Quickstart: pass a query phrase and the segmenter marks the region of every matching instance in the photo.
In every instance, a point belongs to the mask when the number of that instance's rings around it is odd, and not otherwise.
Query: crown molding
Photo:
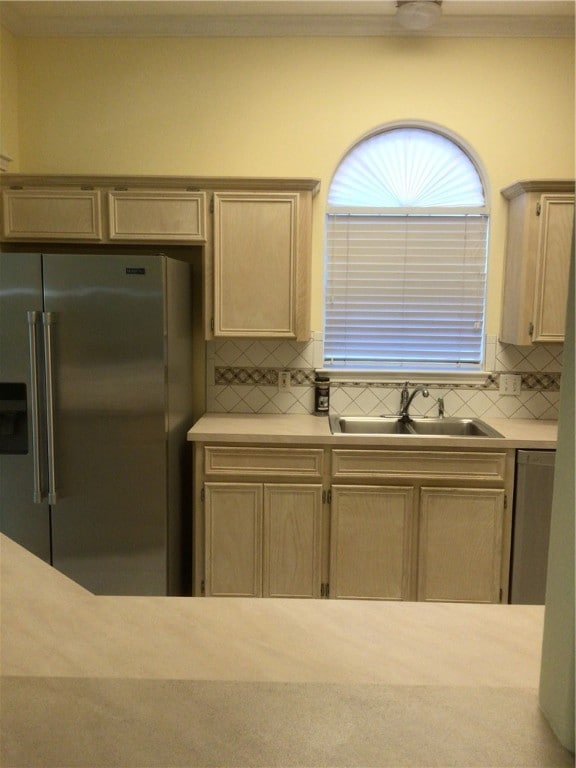
[[[280,189],[287,191],[310,191],[315,196],[320,188],[320,180],[312,178],[274,177],[217,177],[169,175],[163,176],[54,174],[5,173],[1,178],[1,185],[5,188],[63,187],[76,189],[82,188],[141,189],[189,190],[223,190],[272,191]]]
[[[0,5],[0,23],[17,37],[254,37],[295,36],[313,37],[332,36],[451,37],[575,37],[574,3],[566,0],[489,0],[453,0],[444,4],[442,16],[431,29],[412,31],[403,28],[396,22],[396,0],[188,0],[184,2],[163,1],[101,2],[33,2],[4,0]]]
[[[501,193],[506,199],[511,200],[518,196],[527,192],[552,193],[559,193],[574,194],[575,190],[575,183],[574,179],[541,179],[537,180],[520,180],[502,189]]]

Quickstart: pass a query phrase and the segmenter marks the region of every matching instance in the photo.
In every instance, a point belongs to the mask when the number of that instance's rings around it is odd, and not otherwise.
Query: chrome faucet
[[[399,419],[404,422],[410,421],[409,408],[415,396],[416,396],[420,391],[425,398],[429,396],[429,391],[424,385],[420,385],[414,388],[411,394],[408,388],[408,382],[406,382],[401,391],[400,408]]]

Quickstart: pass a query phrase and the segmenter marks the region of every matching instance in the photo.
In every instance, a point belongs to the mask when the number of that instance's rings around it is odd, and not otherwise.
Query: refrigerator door
[[[41,315],[42,311],[41,260],[39,254],[1,253],[0,258],[0,528],[5,534],[44,560],[50,563],[50,512],[43,488],[44,469],[43,433],[40,428],[42,401]],[[38,344],[31,361],[31,337],[35,332]],[[36,327],[29,325],[28,313],[37,313],[31,316],[36,322]]]
[[[167,562],[166,437],[165,408],[165,258],[161,256],[44,254],[43,259],[47,355],[48,384],[47,389],[48,410],[53,414],[53,431],[47,442],[54,444],[49,469],[51,484],[53,565],[96,594],[166,594]]]

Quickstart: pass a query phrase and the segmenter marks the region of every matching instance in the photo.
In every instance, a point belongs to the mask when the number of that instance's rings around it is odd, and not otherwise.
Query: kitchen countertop
[[[541,449],[556,449],[557,421],[523,419],[483,418],[485,422],[502,434],[502,438],[384,435],[332,435],[327,417],[317,417],[313,415],[208,413],[201,417],[188,432],[188,440],[198,442],[221,441],[240,444],[254,442],[271,444],[276,443],[300,445],[307,444],[338,446],[385,447],[466,447],[499,449],[516,448]]]
[[[184,768],[188,766],[361,766],[418,768],[440,764],[452,768],[499,766],[554,768],[573,765],[572,757],[559,745],[539,710],[537,698],[544,607],[379,601],[130,597],[94,596],[8,539],[0,535],[2,578],[2,677],[0,765],[10,767],[63,768],[73,766],[141,768]]]

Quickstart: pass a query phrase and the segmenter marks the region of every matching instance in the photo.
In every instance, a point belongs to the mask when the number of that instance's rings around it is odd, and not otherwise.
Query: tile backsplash
[[[311,340],[305,343],[283,341],[242,339],[207,342],[207,411],[212,412],[253,413],[312,413],[314,405],[314,369],[322,367],[322,337],[315,331]],[[558,419],[560,378],[562,366],[562,345],[546,345],[535,347],[519,347],[498,342],[497,337],[486,337],[486,378],[476,383],[459,383],[447,373],[445,380],[432,382],[428,386],[430,398],[416,397],[410,411],[416,415],[436,415],[438,398],[443,398],[446,416],[506,417],[513,418]],[[358,415],[394,414],[398,412],[400,381],[340,381],[334,374],[331,378],[330,412]],[[501,395],[499,391],[499,376],[502,372],[521,375],[521,389],[519,395]],[[278,375],[280,371],[290,371],[290,389],[278,391]]]

